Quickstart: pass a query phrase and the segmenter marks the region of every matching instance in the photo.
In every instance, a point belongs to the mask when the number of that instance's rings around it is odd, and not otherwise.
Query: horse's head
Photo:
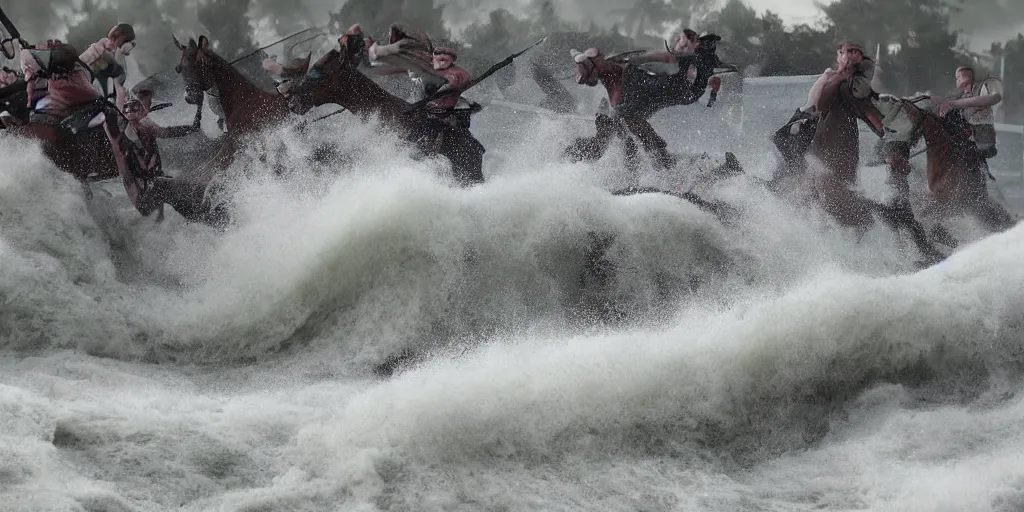
[[[880,137],[885,134],[883,121],[884,117],[872,99],[876,94],[868,87],[847,75],[837,73],[827,79],[821,89],[816,104],[817,108],[823,117],[829,112],[836,110],[848,119],[862,119]]]
[[[289,99],[289,107],[292,112],[302,116],[314,107],[333,102],[332,98],[341,93],[339,89],[342,82],[340,75],[351,65],[350,56],[344,46],[340,50],[332,50],[321,58],[309,69],[308,73],[291,88],[287,95]]]
[[[200,105],[204,98],[204,93],[214,86],[210,76],[209,68],[210,58],[209,41],[206,36],[200,36],[198,43],[193,39],[189,39],[188,45],[183,45],[174,37],[174,43],[182,53],[179,63],[175,69],[182,76],[185,83],[186,101],[189,105]]]
[[[911,99],[902,98],[887,94],[881,94],[874,101],[874,105],[882,116],[885,130],[893,140],[902,141],[911,141],[915,136],[920,125],[921,117],[925,112],[926,106],[921,104],[931,101],[929,97],[922,97]]]
[[[574,49],[570,51],[576,66],[576,80],[577,84],[584,84],[592,87],[597,85],[600,81],[601,76],[596,59],[602,59],[600,52],[595,48],[590,48],[583,52],[580,52]]]

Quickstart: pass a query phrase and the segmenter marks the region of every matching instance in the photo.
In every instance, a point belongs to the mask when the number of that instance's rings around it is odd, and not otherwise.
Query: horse
[[[994,231],[1003,231],[1013,226],[1016,222],[1007,211],[988,196],[986,180],[988,175],[986,162],[978,153],[971,137],[970,127],[958,113],[943,119],[933,112],[934,106],[931,96],[921,95],[911,98],[900,98],[890,95],[880,95],[875,105],[883,115],[887,134],[886,159],[900,181],[898,186],[910,188],[905,179],[909,171],[910,150],[923,138],[925,143],[928,193],[939,216],[945,216],[960,213],[970,213],[975,215]]]
[[[343,41],[339,41],[340,49],[331,51],[316,62],[302,81],[294,85],[288,94],[291,111],[302,116],[312,108],[326,104],[336,104],[365,119],[374,113],[386,125],[402,134],[406,140],[414,141],[425,132],[434,129],[441,131],[438,144],[421,145],[420,149],[428,155],[438,154],[447,158],[451,163],[453,176],[461,185],[467,186],[484,182],[482,163],[485,149],[466,127],[449,125],[429,119],[423,110],[413,109],[409,103],[390,94],[367,76],[358,71],[358,48],[352,49]]]
[[[223,109],[226,128],[229,134],[247,134],[259,132],[269,124],[280,122],[289,115],[287,100],[284,96],[267,93],[253,84],[240,72],[226,60],[211,50],[209,39],[205,36],[200,36],[198,43],[191,38],[186,46],[182,44],[174,37],[174,43],[182,53],[180,61],[175,70],[185,81],[186,103],[198,106],[203,100],[203,93],[209,94],[217,99]]]
[[[91,196],[87,183],[110,179],[119,176],[111,146],[101,126],[88,127],[73,132],[61,124],[29,123],[28,124],[8,126],[5,131],[10,135],[24,137],[40,141],[42,153],[61,170],[70,174],[82,183],[85,188],[87,196]],[[75,116],[87,111],[90,117],[102,112],[106,118],[105,122],[112,122],[120,114],[112,104],[107,103],[101,106],[96,103],[81,106],[71,116]]]
[[[923,226],[917,221],[908,203],[897,201],[890,205],[884,205],[861,196],[854,190],[859,164],[859,139],[858,120],[868,121],[870,117],[882,118],[871,98],[858,98],[854,96],[849,78],[837,76],[823,86],[818,102],[819,117],[807,154],[812,160],[817,160],[820,165],[810,166],[804,174],[796,177],[809,186],[811,198],[842,226],[854,228],[863,233],[875,223],[875,213],[893,229],[906,228],[920,251],[926,257],[925,263],[932,263],[945,259],[928,238]]]

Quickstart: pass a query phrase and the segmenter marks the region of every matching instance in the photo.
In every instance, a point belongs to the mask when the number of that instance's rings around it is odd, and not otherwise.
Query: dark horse
[[[849,79],[838,74],[822,88],[817,107],[820,114],[807,156],[820,162],[820,166],[811,166],[803,177],[809,186],[812,199],[842,225],[865,231],[874,224],[874,213],[894,229],[906,228],[928,263],[934,263],[944,258],[930,242],[923,227],[915,218],[908,204],[901,201],[891,205],[884,205],[861,196],[854,190],[859,162],[859,139],[858,120],[868,121],[871,117],[878,119],[882,118],[870,98],[859,99],[854,96]]]
[[[119,113],[114,105],[99,100],[76,108],[66,121],[76,126],[72,129],[67,123],[48,124],[42,123],[30,123],[21,125],[9,126],[5,131],[11,135],[24,137],[40,141],[42,153],[60,169],[70,174],[85,184],[92,181],[98,181],[117,177],[118,173],[111,148],[103,129],[99,126],[91,128],[85,127],[93,116],[102,112],[106,119],[106,123],[114,123]]]
[[[900,179],[899,187],[910,187],[906,184],[909,167],[910,150],[923,138],[927,155],[927,181],[929,194],[933,200],[939,217],[960,213],[974,214],[993,231],[1003,231],[1013,226],[1016,222],[1007,211],[989,197],[987,189],[987,166],[971,138],[970,128],[960,113],[955,111],[943,119],[931,111],[931,96],[920,96],[908,99],[883,94],[877,101],[877,106],[884,114],[891,141],[886,146],[886,158],[896,179]]]
[[[485,149],[467,128],[444,125],[440,127],[429,119],[424,111],[411,109],[409,103],[390,94],[358,70],[357,48],[349,48],[342,39],[340,50],[333,50],[319,60],[302,81],[294,86],[289,94],[291,111],[301,116],[314,107],[326,104],[336,104],[364,118],[376,113],[383,123],[402,134],[406,140],[411,140],[424,131],[434,128],[441,129],[438,145],[420,148],[427,155],[438,154],[450,160],[454,177],[462,186],[483,183],[482,162]]]

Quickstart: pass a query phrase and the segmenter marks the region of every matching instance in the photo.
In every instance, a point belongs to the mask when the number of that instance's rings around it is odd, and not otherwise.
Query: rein
[[[953,143],[956,136],[962,135],[970,137],[970,125],[964,131],[959,133],[953,134],[946,140],[934,146],[930,146],[926,143],[924,148],[910,155],[908,160],[920,155],[926,152],[930,149],[937,149]],[[911,140],[916,139],[922,135],[923,127],[926,118],[930,113],[925,112],[915,124],[912,134]],[[914,105],[928,98],[927,96],[923,96],[910,100],[902,100],[905,102]],[[900,105],[905,109],[908,105]]]

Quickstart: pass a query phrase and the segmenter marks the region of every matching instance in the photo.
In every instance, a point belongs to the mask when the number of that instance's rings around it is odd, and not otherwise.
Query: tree
[[[834,42],[850,39],[861,43],[869,54],[875,47],[880,50],[879,66],[893,72],[887,73],[887,85],[897,90],[926,90],[949,82],[942,77],[948,77],[956,64],[958,35],[950,30],[950,16],[958,6],[948,0],[840,0],[828,5],[818,4],[827,16]],[[890,56],[889,48],[898,49]]]
[[[398,22],[407,24],[428,33],[432,39],[441,40],[451,36],[445,26],[443,19],[444,6],[434,7],[432,1],[416,0],[349,0],[343,4],[338,13],[331,15],[331,30],[343,31],[352,24],[359,23],[366,34],[385,35],[392,24]]]
[[[209,0],[206,4],[202,5],[197,12],[199,22],[205,27],[215,52],[228,60],[232,60],[252,52],[258,46],[253,38],[252,29],[248,15],[250,0]]]
[[[610,14],[622,17],[627,28],[629,36],[636,40],[642,36],[650,26],[663,24],[671,20],[670,5],[664,0],[636,0],[632,7],[612,10]]]

